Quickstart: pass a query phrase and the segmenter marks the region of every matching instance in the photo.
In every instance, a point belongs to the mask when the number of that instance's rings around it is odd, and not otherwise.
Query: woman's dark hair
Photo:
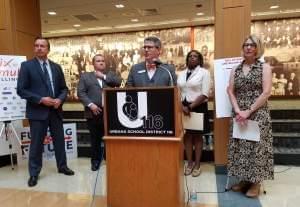
[[[189,57],[192,52],[196,53],[198,56],[198,65],[200,65],[200,67],[203,67],[203,63],[204,65],[203,61],[203,57],[201,53],[197,50],[193,50],[189,51],[186,57],[186,65],[188,65],[188,61]]]

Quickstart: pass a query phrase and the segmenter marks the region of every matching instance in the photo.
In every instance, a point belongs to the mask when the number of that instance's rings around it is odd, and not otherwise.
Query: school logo
[[[138,128],[143,126],[144,124],[144,119],[147,118],[148,111],[147,100],[147,92],[137,92],[137,97],[135,97],[131,94],[126,94],[126,92],[117,92],[117,103],[118,119],[120,123],[124,126],[128,128]]]

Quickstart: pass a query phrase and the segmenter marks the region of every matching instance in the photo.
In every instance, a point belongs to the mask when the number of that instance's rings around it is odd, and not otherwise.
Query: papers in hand
[[[203,130],[203,113],[199,113],[191,112],[189,117],[184,115],[182,117],[183,125],[184,129],[195,130]]]
[[[260,133],[258,123],[257,121],[248,120],[247,123],[247,125],[242,125],[235,121],[237,120],[233,119],[233,138],[249,140],[250,141],[254,141],[258,142],[260,139]]]

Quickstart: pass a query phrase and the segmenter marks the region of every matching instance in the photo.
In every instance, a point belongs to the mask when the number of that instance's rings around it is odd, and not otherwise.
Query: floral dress
[[[258,183],[268,179],[274,179],[273,152],[273,142],[270,113],[266,102],[263,106],[251,114],[250,119],[258,122],[260,133],[260,141],[258,142],[243,140],[230,137],[228,148],[228,176],[236,176],[239,180],[248,181],[254,183]],[[257,60],[256,63],[251,66],[251,69],[247,75],[244,74],[242,69],[244,62],[236,68],[234,76],[234,86],[235,94],[240,110],[247,110],[253,104],[263,91],[263,63]],[[233,112],[233,118],[235,115]],[[232,132],[232,126],[231,128],[231,134]]]

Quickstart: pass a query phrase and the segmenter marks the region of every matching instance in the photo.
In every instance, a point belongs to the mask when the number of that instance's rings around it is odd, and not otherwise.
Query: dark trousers
[[[51,136],[53,140],[55,154],[57,167],[58,169],[63,168],[67,166],[64,135],[62,118],[60,117],[58,113],[55,109],[51,109],[48,118],[45,120],[29,120],[31,137],[31,141],[29,155],[29,172],[30,176],[38,176],[42,168],[42,154],[44,150],[44,139],[47,133],[47,128],[49,127]]]
[[[104,147],[102,150],[101,144],[103,139],[104,133],[104,127],[103,118],[103,114],[101,114],[97,116],[93,116],[93,118],[91,118],[87,119],[87,125],[90,132],[91,153],[91,164],[100,164],[102,160],[101,160],[104,156],[105,150],[104,152]]]

